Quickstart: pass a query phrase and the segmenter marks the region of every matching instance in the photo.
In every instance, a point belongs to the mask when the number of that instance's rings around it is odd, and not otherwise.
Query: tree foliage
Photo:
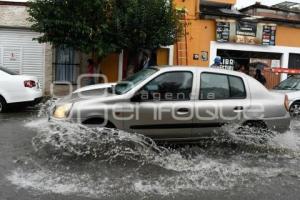
[[[168,45],[174,44],[178,33],[180,32],[179,16],[174,8],[173,1],[169,0],[114,0],[115,7],[117,7],[116,12],[113,13],[114,19],[116,19],[115,23],[117,23],[117,29],[122,39],[122,44],[125,48],[133,50],[136,49],[153,49],[157,48],[161,45],[165,46]]]
[[[32,30],[43,34],[37,40],[42,43],[49,42],[56,46],[65,45],[86,53],[93,53],[101,58],[113,52],[117,52],[123,49],[137,50],[145,48],[150,49],[154,49],[162,45],[170,45],[175,42],[177,33],[180,29],[179,19],[172,4],[172,0],[32,0],[29,4],[29,12],[30,16],[29,20],[32,24]]]

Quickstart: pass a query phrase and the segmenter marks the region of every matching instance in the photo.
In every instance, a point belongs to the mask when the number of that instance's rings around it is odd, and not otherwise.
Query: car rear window
[[[0,70],[10,75],[19,75],[15,72],[14,72],[11,70],[1,67],[0,66]]]
[[[199,100],[214,100],[235,99],[242,99],[246,98],[246,93],[245,86],[243,81],[240,77],[222,74],[210,73],[202,73],[201,75],[200,96]]]

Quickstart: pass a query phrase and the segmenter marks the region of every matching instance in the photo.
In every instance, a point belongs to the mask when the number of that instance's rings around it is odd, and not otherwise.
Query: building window
[[[78,75],[78,70],[79,64],[75,64],[75,52],[73,48],[69,48],[65,46],[61,46],[56,48],[55,61],[54,66],[55,70],[55,82],[58,83],[63,83],[61,84],[67,83],[76,84]]]

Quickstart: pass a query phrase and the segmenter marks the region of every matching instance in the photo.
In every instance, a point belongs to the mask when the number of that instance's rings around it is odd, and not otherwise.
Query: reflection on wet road
[[[269,137],[265,143],[257,142],[250,137],[242,137],[232,134],[225,141],[204,142],[198,145],[188,146],[166,147],[158,146],[149,139],[142,136],[123,132],[100,129],[89,129],[79,126],[65,123],[53,124],[49,123],[46,118],[38,117],[36,111],[27,112],[0,114],[0,199],[41,199],[223,199],[297,199],[300,195],[300,121],[293,121],[292,130],[284,134]]]

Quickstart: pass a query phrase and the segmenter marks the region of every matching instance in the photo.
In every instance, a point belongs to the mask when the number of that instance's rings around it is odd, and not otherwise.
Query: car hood
[[[59,105],[69,103],[75,103],[84,101],[88,101],[94,99],[99,99],[97,100],[105,99],[109,97],[118,96],[115,94],[109,93],[106,88],[103,88],[103,90],[97,90],[97,93],[93,92],[85,91],[81,92],[73,93],[70,95],[61,99],[57,100],[56,105]]]
[[[72,93],[78,93],[82,92],[95,90],[109,88],[117,84],[115,83],[100,83],[102,84],[97,84],[83,87],[79,89],[78,89]]]
[[[271,92],[275,93],[286,94],[289,98],[289,100],[300,99],[300,91],[290,90],[271,90]]]
[[[76,90],[71,94],[65,97],[58,100],[57,100],[56,104],[74,103],[76,102],[88,100],[93,99],[101,98],[105,98],[110,96],[114,96],[116,94],[113,94],[109,93],[108,88],[110,88],[117,83],[105,83],[103,84],[99,84],[87,86],[81,88]]]

